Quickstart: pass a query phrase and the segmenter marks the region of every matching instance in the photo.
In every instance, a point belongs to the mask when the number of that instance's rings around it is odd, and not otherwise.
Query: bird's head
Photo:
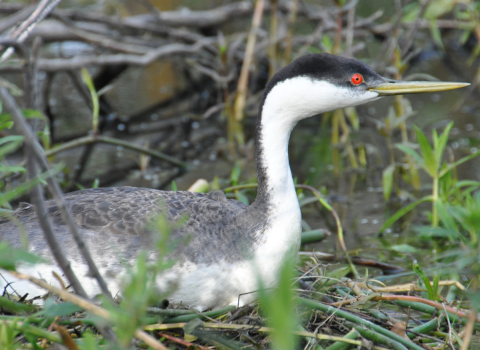
[[[328,54],[323,53],[308,55],[298,58],[289,65],[277,72],[267,85],[264,95],[264,109],[269,108],[276,114],[287,114],[296,119],[296,121],[321,113],[341,108],[354,106],[375,100],[384,96],[418,93],[433,92],[454,89],[470,85],[466,83],[443,82],[431,81],[396,81],[382,77],[361,61]]]

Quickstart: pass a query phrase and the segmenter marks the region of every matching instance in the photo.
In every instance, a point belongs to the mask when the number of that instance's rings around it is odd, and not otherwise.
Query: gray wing
[[[170,234],[172,239],[180,243],[174,255],[184,261],[207,262],[220,259],[236,259],[246,245],[245,238],[238,234],[242,229],[242,224],[238,219],[239,215],[247,206],[237,201],[227,200],[223,192],[219,191],[207,194],[179,191],[171,192],[142,188],[118,187],[116,188],[103,188],[83,190],[66,194],[65,201],[76,223],[83,233],[90,249],[98,252],[91,255],[101,255],[102,246],[114,243],[124,256],[133,257],[141,246],[151,246],[153,233],[155,229],[152,223],[157,216],[165,215],[170,222],[180,222]],[[47,248],[43,240],[43,235],[32,206],[28,204],[22,204],[12,215],[23,224],[35,251],[41,252]],[[73,254],[71,238],[64,224],[55,201],[51,200],[46,202],[47,209],[57,235],[69,252]],[[0,239],[18,246],[20,241],[17,225],[6,218],[0,218]],[[229,254],[221,254],[229,248]]]

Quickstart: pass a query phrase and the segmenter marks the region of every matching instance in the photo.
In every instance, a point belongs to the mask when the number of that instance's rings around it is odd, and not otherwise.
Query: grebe
[[[256,127],[256,154],[258,181],[258,190],[255,202],[248,206],[234,200],[228,200],[221,191],[205,194],[182,191],[161,191],[152,189],[125,187],[88,189],[66,194],[65,200],[101,273],[113,294],[121,290],[120,283],[126,264],[133,265],[140,251],[145,250],[151,259],[158,259],[158,252],[154,249],[151,221],[162,212],[172,222],[181,220],[182,224],[170,234],[170,239],[181,242],[170,256],[176,264],[156,279],[156,284],[161,292],[175,286],[168,298],[170,302],[183,304],[201,310],[233,304],[243,305],[253,300],[261,278],[264,288],[276,286],[278,270],[287,257],[296,255],[299,249],[301,230],[301,214],[288,160],[288,143],[291,131],[300,120],[325,112],[366,103],[384,96],[449,90],[469,85],[464,83],[430,82],[402,82],[385,79],[360,61],[323,53],[308,55],[297,59],[274,75],[267,85],[260,104]],[[31,251],[47,259],[48,263],[29,267],[45,278],[50,278],[52,270],[60,271],[55,263],[31,205],[24,204],[12,214],[22,222],[28,235],[29,247]],[[48,212],[58,238],[84,288],[91,297],[100,292],[96,282],[87,275],[88,270],[64,224],[54,200],[46,201]],[[21,235],[15,224],[5,217],[0,219],[0,240],[15,246],[21,246]]]

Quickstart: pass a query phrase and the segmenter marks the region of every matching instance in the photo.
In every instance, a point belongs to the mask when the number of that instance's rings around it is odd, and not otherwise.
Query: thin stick
[[[254,11],[252,23],[248,37],[240,75],[237,87],[237,94],[234,106],[234,114],[236,121],[242,121],[244,114],[243,112],[246,104],[247,89],[250,67],[252,63],[256,39],[257,30],[260,26],[264,9],[265,0],[257,0]]]
[[[38,23],[39,23],[59,4],[61,0],[41,0],[34,12],[30,15],[28,19],[24,21],[21,25],[10,34],[9,37],[15,39],[18,43],[23,43]],[[12,47],[8,48],[0,58],[0,62],[2,62],[9,58],[13,54],[14,50]]]
[[[469,345],[472,339],[473,331],[474,333],[475,319],[475,310],[473,306],[472,306],[469,312],[469,316],[467,325],[464,332],[463,343],[461,349],[462,350],[467,350],[469,349]]]
[[[292,7],[290,12],[290,16],[288,20],[288,30],[286,39],[285,44],[284,58],[285,62],[286,65],[290,63],[291,62],[292,50],[292,48],[293,26],[296,20],[298,9],[298,1],[300,0],[293,0],[292,3]]]
[[[276,71],[277,62],[276,60],[277,52],[276,54],[277,48],[277,31],[278,13],[277,15],[278,5],[277,0],[270,0],[271,7],[270,12],[270,32],[268,52],[269,62],[269,79],[272,78]]]
[[[233,324],[215,323],[203,323],[203,328],[220,329],[245,330],[266,333],[270,333],[274,332],[274,329],[270,327],[251,327],[244,325]],[[315,338],[321,340],[328,340],[341,342],[356,345],[361,345],[361,341],[352,340],[341,337],[332,336],[321,334],[316,334],[308,332],[302,331],[292,331],[293,334],[305,337]],[[149,325],[143,328],[151,331],[156,330],[165,330],[183,328],[187,323],[175,323],[173,324],[161,324]],[[383,350],[387,349],[380,347],[375,347],[372,349]]]
[[[412,46],[415,36],[416,33],[421,20],[423,17],[428,6],[430,2],[430,0],[424,0],[421,5],[420,10],[414,23],[412,27],[410,27],[406,35],[405,34],[406,37],[404,41],[404,44],[401,50],[401,56],[404,57]]]
[[[171,341],[176,343],[187,347],[198,348],[202,350],[210,350],[209,348],[196,344],[191,343],[179,338],[169,335],[165,333],[159,332],[159,336],[160,335]]]
[[[80,69],[85,66],[96,65],[100,66],[126,64],[141,66],[146,66],[159,59],[179,55],[184,55],[196,53],[205,46],[209,45],[211,40],[204,39],[197,42],[191,45],[187,45],[175,43],[162,46],[156,49],[152,49],[143,55],[125,54],[102,55],[98,56],[94,55],[76,56],[72,58],[64,59],[66,58],[42,59],[38,59],[38,69],[41,71],[50,71],[54,72]],[[8,66],[9,70],[19,66],[13,64]]]
[[[95,136],[93,135],[88,135],[62,144],[45,152],[45,155],[48,157],[67,150],[73,148],[89,144],[96,143],[103,143],[115,145],[120,146],[145,154],[165,161],[183,168],[189,168],[190,166],[186,163],[160,152],[139,146],[130,142],[118,139],[100,135]]]
[[[112,321],[112,315],[106,310],[81,297],[50,285],[46,282],[40,279],[36,278],[20,273],[12,271],[8,272],[19,279],[27,280],[61,297],[63,300],[68,301],[88,311],[109,321]],[[156,350],[167,350],[169,349],[160,343],[154,338],[142,330],[137,328],[134,333],[135,337],[145,342],[149,346]]]
[[[113,300],[106,284],[92,259],[83,239],[79,232],[73,219],[66,207],[60,187],[55,179],[51,177],[47,179],[48,185],[58,207],[62,218],[66,224],[84,258],[88,265],[91,273],[96,279],[104,295]],[[9,92],[4,88],[0,86],[0,97],[6,109],[11,115],[15,123],[15,127],[25,136],[25,142],[29,148],[31,154],[38,163],[39,167],[44,171],[51,170],[46,157],[33,132],[24,117],[22,112]],[[52,230],[45,226],[48,230],[44,232],[49,243],[53,253],[57,261],[75,290],[79,294],[85,297],[87,296],[82,286],[71,269],[69,261],[64,257],[61,249]],[[37,215],[40,220],[41,215]],[[47,213],[46,210],[42,215]]]

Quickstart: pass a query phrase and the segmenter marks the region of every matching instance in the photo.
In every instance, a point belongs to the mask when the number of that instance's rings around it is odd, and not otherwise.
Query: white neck
[[[378,98],[377,93],[363,91],[359,93],[346,88],[336,86],[326,81],[319,81],[307,77],[299,76],[277,83],[268,93],[264,101],[257,123],[257,170],[259,178],[259,190],[257,198],[265,206],[273,206],[277,213],[299,207],[288,159],[288,143],[291,132],[298,121],[321,113],[344,107],[357,105]]]

